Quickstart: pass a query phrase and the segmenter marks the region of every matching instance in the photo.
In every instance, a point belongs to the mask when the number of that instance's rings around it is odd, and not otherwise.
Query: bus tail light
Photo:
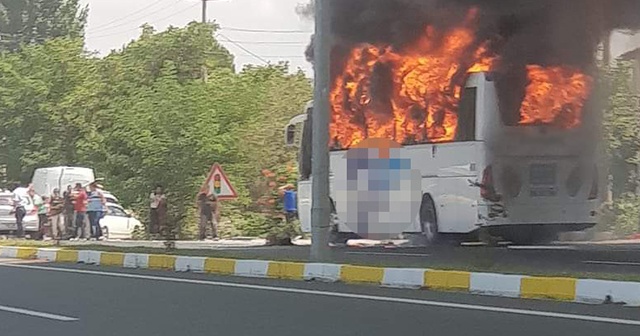
[[[494,202],[500,201],[500,197],[497,195],[494,184],[493,173],[492,166],[487,166],[483,172],[481,187],[481,196],[485,199]]]
[[[598,198],[599,194],[599,176],[597,167],[594,167],[594,172],[591,189],[589,195],[589,200],[594,200]]]

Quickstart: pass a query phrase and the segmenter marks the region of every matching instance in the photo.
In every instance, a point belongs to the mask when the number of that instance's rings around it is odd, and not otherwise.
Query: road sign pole
[[[329,261],[330,257],[329,236],[330,217],[329,190],[329,107],[330,57],[331,40],[330,33],[330,12],[331,0],[315,0],[315,27],[314,50],[314,62],[315,78],[314,97],[312,143],[312,208],[311,212],[312,230],[311,260],[317,262]]]

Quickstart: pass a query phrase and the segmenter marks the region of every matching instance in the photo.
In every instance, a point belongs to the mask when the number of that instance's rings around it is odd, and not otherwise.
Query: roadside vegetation
[[[604,67],[602,80],[605,88],[605,109],[603,129],[606,153],[606,167],[608,171],[608,179],[609,187],[603,191],[608,193],[603,209],[603,213],[599,230],[609,231],[620,237],[626,237],[640,232],[640,97],[634,87],[639,85],[631,80],[633,71],[632,65],[628,62],[620,60],[610,67]]]
[[[274,192],[280,186],[296,180],[295,152],[287,151],[283,145],[283,131],[287,120],[301,112],[302,107],[311,97],[311,82],[303,73],[284,64],[263,64],[236,70],[233,55],[215,39],[217,26],[193,23],[183,28],[171,28],[161,32],[148,25],[142,26],[140,36],[121,48],[101,57],[85,49],[83,31],[86,21],[86,11],[74,0],[35,0],[20,6],[0,6],[0,154],[0,188],[30,181],[34,168],[61,165],[94,167],[98,177],[105,178],[105,187],[112,192],[145,223],[147,215],[148,195],[157,183],[163,185],[168,193],[170,221],[181,228],[183,238],[193,238],[196,231],[195,197],[213,163],[220,162],[239,194],[238,201],[223,204],[223,227],[226,235],[278,235],[289,230],[280,227],[279,199]],[[207,68],[207,82],[203,80],[203,68]],[[38,20],[28,18],[36,12]]]
[[[110,190],[145,223],[147,218],[147,196],[156,184],[162,184],[168,192],[170,221],[181,229],[183,238],[193,238],[196,231],[195,196],[212,164],[221,163],[240,195],[237,201],[223,204],[222,233],[227,236],[267,236],[275,240],[297,234],[295,226],[283,225],[277,188],[288,183],[295,183],[297,174],[296,154],[283,148],[283,127],[312,96],[311,81],[301,72],[282,64],[263,64],[236,70],[232,54],[215,38],[217,26],[193,23],[183,28],[170,28],[161,32],[148,25],[142,25],[140,36],[120,49],[99,57],[84,46],[87,9],[79,5],[79,0],[44,0],[22,1],[0,0],[0,188],[29,180],[35,168],[60,165],[76,165],[94,168]],[[607,197],[599,230],[614,232],[619,238],[640,232],[640,100],[630,84],[631,65],[621,61],[609,67],[602,67],[603,100],[605,109],[604,131],[607,175],[611,177],[611,197]],[[208,75],[206,83],[203,76],[205,67]],[[603,185],[600,191],[603,195],[608,190]],[[137,238],[145,238],[142,230]]]

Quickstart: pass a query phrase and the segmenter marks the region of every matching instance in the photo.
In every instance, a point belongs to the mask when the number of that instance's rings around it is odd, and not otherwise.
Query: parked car
[[[8,191],[0,192],[0,234],[14,234],[17,230],[17,224],[13,210],[14,208],[13,203],[14,194]],[[25,194],[20,196],[26,205],[25,209],[26,211],[26,215],[23,220],[23,228],[26,235],[33,239],[39,239],[41,236],[37,211],[32,198]]]
[[[106,190],[105,191],[99,182],[98,184],[98,190],[100,190],[103,194],[107,203],[114,203],[112,204],[120,205],[120,203],[116,196],[110,192]],[[90,182],[88,183],[83,184],[83,186],[87,192],[89,192],[89,188]]]
[[[114,203],[107,203],[107,211],[104,217],[99,221],[102,228],[104,237],[108,239],[131,239],[134,231],[138,227],[143,227],[140,221],[127,213],[122,206]]]
[[[107,203],[112,203],[118,205],[120,204],[119,200],[116,197],[116,196],[109,192],[102,190],[103,194]]]

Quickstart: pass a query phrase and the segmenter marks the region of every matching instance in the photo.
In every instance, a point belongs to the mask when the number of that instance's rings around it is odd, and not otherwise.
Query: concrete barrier
[[[611,303],[640,306],[640,282],[631,282],[534,276],[408,268],[390,268],[320,263],[304,263],[258,260],[241,260],[218,258],[107,252],[84,250],[79,251],[50,248],[42,248],[3,246],[0,250],[0,258],[39,259],[53,262],[94,264],[130,268],[172,270],[180,272],[202,272],[214,274],[247,277],[326,281],[331,282],[341,281],[346,283],[378,285],[386,287],[460,291],[491,296],[537,299],[550,299],[592,304]]]

